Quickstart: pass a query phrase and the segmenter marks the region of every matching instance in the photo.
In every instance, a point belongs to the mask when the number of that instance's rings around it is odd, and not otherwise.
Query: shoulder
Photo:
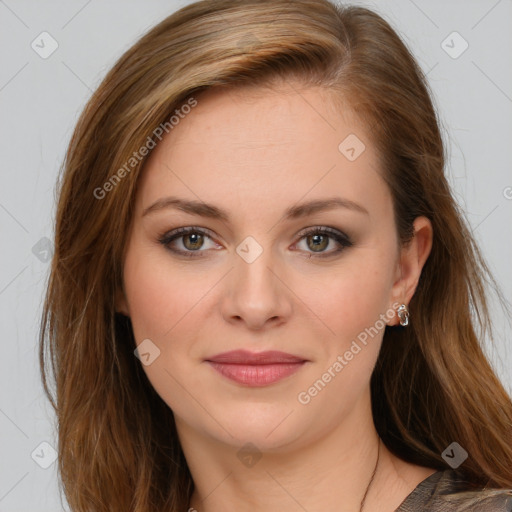
[[[468,512],[472,511],[485,512],[512,512],[512,490],[498,489],[479,489],[481,490],[467,491],[446,495],[440,503],[446,503],[439,510],[449,510],[455,512]],[[438,509],[432,509],[433,512]]]
[[[419,484],[395,512],[415,512],[419,510],[430,512],[512,512],[512,489],[475,488],[465,478],[461,471],[449,469],[435,472]]]

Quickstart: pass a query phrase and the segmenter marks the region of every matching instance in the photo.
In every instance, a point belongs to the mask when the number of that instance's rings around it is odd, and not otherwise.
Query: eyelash
[[[325,258],[330,257],[341,252],[346,248],[350,247],[354,244],[346,234],[332,228],[323,226],[309,229],[300,234],[299,242],[308,236],[320,234],[321,235],[327,235],[338,243],[342,247],[326,253],[310,253],[309,258],[313,257],[318,258]],[[212,238],[206,231],[200,228],[192,227],[180,228],[173,231],[161,235],[158,240],[168,250],[179,255],[191,258],[202,258],[196,253],[207,252],[202,250],[192,251],[189,250],[185,251],[172,248],[169,246],[173,241],[191,233],[205,235],[209,238]]]

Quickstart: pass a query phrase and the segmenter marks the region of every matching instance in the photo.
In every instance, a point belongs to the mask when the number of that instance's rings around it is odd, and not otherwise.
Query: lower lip
[[[211,361],[207,361],[213,368],[227,378],[238,383],[254,387],[259,387],[268,385],[283,379],[298,371],[306,361],[295,363],[282,363],[259,365],[231,364],[225,363],[219,363]]]

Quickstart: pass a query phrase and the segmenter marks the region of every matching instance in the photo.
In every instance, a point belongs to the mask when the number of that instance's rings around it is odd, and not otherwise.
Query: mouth
[[[254,387],[259,387],[266,386],[283,379],[297,372],[307,361],[306,359],[279,351],[268,351],[255,353],[243,350],[238,350],[220,354],[205,360],[210,366],[224,377],[243,385]]]

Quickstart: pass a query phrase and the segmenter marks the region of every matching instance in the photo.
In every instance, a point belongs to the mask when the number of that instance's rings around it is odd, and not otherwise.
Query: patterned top
[[[512,489],[471,489],[461,472],[453,469],[447,469],[435,472],[424,480],[408,495],[395,512],[512,512]]]

